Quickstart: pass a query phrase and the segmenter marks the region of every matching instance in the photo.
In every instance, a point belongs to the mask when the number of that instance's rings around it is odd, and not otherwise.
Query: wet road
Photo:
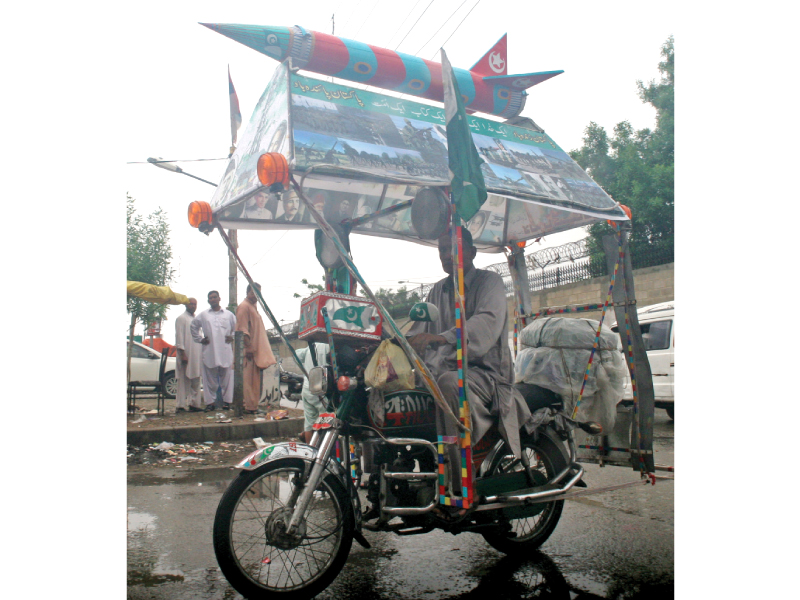
[[[656,599],[673,597],[674,524],[673,481],[659,481],[655,486],[643,485],[567,501],[558,527],[539,552],[523,560],[506,557],[489,546],[478,534],[454,535],[435,531],[421,536],[400,537],[386,533],[364,532],[373,548],[366,550],[354,542],[347,564],[333,584],[317,598],[326,599],[402,600],[407,599],[549,598],[562,600],[619,599]],[[128,597],[132,599],[232,599],[242,597],[228,585],[218,568],[211,544],[211,529],[217,502],[235,473],[227,468],[167,469],[128,472]],[[654,447],[657,464],[674,465],[673,423],[662,410],[656,410]],[[639,475],[626,468],[585,465],[590,488],[636,480]]]

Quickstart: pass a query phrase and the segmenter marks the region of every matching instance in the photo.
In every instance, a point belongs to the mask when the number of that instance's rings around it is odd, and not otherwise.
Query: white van
[[[674,301],[642,307],[637,310],[638,319],[652,374],[656,407],[665,409],[670,418],[674,420]],[[633,399],[629,373],[623,396],[623,404]],[[622,341],[623,347],[626,346],[624,329],[623,328]],[[618,332],[618,327],[615,322],[611,327],[613,331]]]

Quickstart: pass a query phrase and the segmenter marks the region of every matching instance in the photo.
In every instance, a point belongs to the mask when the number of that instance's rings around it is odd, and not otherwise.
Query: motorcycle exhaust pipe
[[[583,467],[578,465],[578,472],[573,475],[566,483],[564,487],[536,492],[517,494],[502,494],[486,497],[485,504],[502,503],[528,503],[564,493],[573,487],[582,477],[584,473]]]

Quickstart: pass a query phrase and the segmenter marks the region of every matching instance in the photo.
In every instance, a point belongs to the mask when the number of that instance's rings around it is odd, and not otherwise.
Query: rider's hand
[[[429,333],[420,333],[408,338],[408,341],[411,346],[418,355],[422,356],[428,345],[447,343],[447,341],[443,336]]]
[[[206,337],[202,339],[201,344],[204,345],[208,345],[210,342],[210,340]]]
[[[230,344],[231,343],[233,342],[234,338],[232,335],[227,335],[225,338],[225,342]]]

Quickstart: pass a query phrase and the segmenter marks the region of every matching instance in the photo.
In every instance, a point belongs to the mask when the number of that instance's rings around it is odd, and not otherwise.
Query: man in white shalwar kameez
[[[196,311],[197,303],[196,298],[189,298],[189,302],[186,306],[186,311],[176,319],[176,344],[177,352],[176,369],[177,381],[176,412],[189,411],[197,412],[202,410],[202,404],[200,395],[201,369],[201,355],[202,347],[192,337],[190,328]]]
[[[221,388],[223,400],[223,409],[229,410],[233,401],[233,343],[236,320],[234,314],[220,306],[220,296],[216,290],[208,293],[208,301],[211,308],[197,315],[191,325],[192,338],[202,345],[203,385],[206,411],[213,410],[217,392]]]

